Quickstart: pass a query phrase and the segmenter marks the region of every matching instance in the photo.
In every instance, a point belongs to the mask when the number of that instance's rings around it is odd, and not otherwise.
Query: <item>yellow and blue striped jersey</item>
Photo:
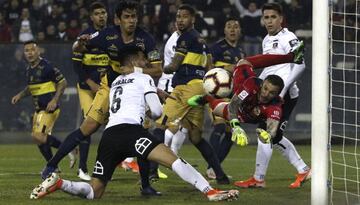
[[[51,101],[54,96],[56,92],[56,84],[65,79],[61,71],[49,63],[46,59],[41,59],[40,63],[35,67],[28,66],[26,72],[28,88],[33,98],[33,101],[36,111],[45,110],[47,106],[47,104]]]
[[[210,48],[210,53],[212,54],[214,67],[218,67],[222,68],[227,65],[236,64],[238,60],[239,60],[245,57],[245,54],[239,44],[238,45],[234,47],[229,44],[225,39],[222,39],[217,42],[212,46]]]
[[[87,52],[85,53],[73,52],[73,58],[72,56],[74,70],[78,75],[78,83],[80,88],[83,89],[90,90],[90,88],[85,81],[89,79],[93,80],[95,83],[100,84],[101,77],[105,74],[109,67],[109,58],[107,54],[103,51],[97,48],[92,48]],[[79,35],[88,34],[92,34],[98,31],[92,26],[91,26]]]
[[[156,48],[156,43],[153,37],[147,32],[140,28],[136,28],[133,41],[128,43],[123,42],[121,35],[121,30],[120,26],[114,26],[112,27],[108,27],[100,31],[96,32],[92,34],[92,38],[87,45],[87,49],[90,50],[93,48],[98,48],[103,51],[109,56],[111,69],[109,69],[107,73],[108,79],[108,85],[111,85],[111,83],[119,74],[120,67],[121,63],[119,60],[120,55],[122,52],[126,52],[126,48],[133,45],[141,48],[147,56],[148,60],[152,63],[157,63],[161,62],[160,55],[159,51]]]
[[[182,85],[194,79],[202,79],[206,73],[207,59],[210,54],[207,46],[204,39],[200,35],[200,33],[194,29],[183,33],[182,33],[178,39],[176,45],[175,50],[175,54],[179,54],[184,56],[182,63],[178,69],[175,73],[172,80],[172,86],[174,87],[178,85]]]

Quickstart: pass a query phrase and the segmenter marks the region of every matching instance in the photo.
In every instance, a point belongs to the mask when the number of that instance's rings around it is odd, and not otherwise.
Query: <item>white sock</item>
[[[134,159],[133,157],[129,157],[124,160],[124,161],[128,163],[130,163],[135,160]]]
[[[269,144],[262,143],[258,138],[258,143],[256,155],[256,166],[255,171],[254,178],[259,181],[263,181],[265,178],[266,173],[272,154],[272,150],[273,152],[272,146],[269,142]]]
[[[178,154],[178,152],[184,142],[187,135],[187,129],[185,128],[180,129],[177,133],[176,132],[172,139],[171,144],[171,150],[176,154]]]
[[[61,188],[64,192],[84,198],[89,199],[94,199],[94,193],[93,189],[90,184],[89,184],[85,182],[75,182],[67,180],[63,180],[63,182]]]
[[[295,147],[288,139],[283,136],[281,141],[278,144],[274,145],[276,149],[280,151],[283,156],[297,169],[298,173],[302,173],[307,171],[309,168],[302,159],[298,153]]]
[[[169,147],[170,147],[170,143],[172,140],[174,134],[169,130],[167,129],[165,130],[164,139],[164,144]]]
[[[180,178],[196,187],[199,190],[204,193],[206,193],[210,190],[213,189],[203,176],[195,169],[188,163],[184,160],[180,158],[178,158],[172,165],[172,170],[176,173],[177,173]]]

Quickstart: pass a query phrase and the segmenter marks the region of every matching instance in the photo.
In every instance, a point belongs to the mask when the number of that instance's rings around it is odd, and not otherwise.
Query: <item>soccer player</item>
[[[83,53],[77,52],[73,52],[73,63],[74,69],[78,76],[78,82],[77,87],[79,98],[80,106],[85,119],[95,97],[95,95],[99,89],[101,76],[105,75],[106,72],[109,66],[109,58],[107,54],[100,50],[96,49],[92,49],[87,52]],[[107,24],[107,13],[106,8],[101,2],[95,2],[90,5],[89,11],[90,13],[90,18],[92,22],[91,26],[80,34],[91,34],[101,30],[105,28]],[[87,161],[89,149],[91,141],[91,136],[89,135],[86,139],[80,142],[79,146],[80,156],[80,160],[78,173],[78,177],[84,180],[89,181],[91,178],[88,173],[87,165]]]
[[[258,145],[256,157],[256,166],[254,176],[248,179],[248,180],[236,182],[235,185],[245,188],[254,187],[265,187],[265,175],[272,155],[273,147],[280,151],[283,156],[295,167],[298,173],[295,181],[289,185],[289,188],[299,188],[301,184],[311,177],[311,170],[306,164],[300,156],[294,146],[283,134],[289,119],[290,115],[296,104],[299,94],[299,90],[296,84],[296,80],[300,77],[301,73],[305,70],[305,65],[303,61],[301,64],[297,64],[289,63],[267,67],[263,71],[258,78],[264,79],[269,75],[275,74],[280,76],[283,80],[285,85],[280,94],[284,101],[282,108],[283,112],[276,134],[272,141],[272,144],[265,144],[258,140]],[[298,38],[290,31],[286,28],[282,28],[283,16],[282,7],[276,3],[270,3],[264,5],[262,9],[264,23],[267,30],[268,34],[263,40],[263,53],[270,54],[286,54],[299,44]],[[263,128],[264,124],[259,126]]]
[[[220,68],[224,68],[226,70],[232,71],[232,69],[240,59],[244,59],[245,55],[239,43],[239,39],[241,34],[241,28],[239,20],[231,17],[225,20],[224,30],[225,38],[220,40],[213,45],[210,49],[210,53],[212,54],[214,67]],[[214,149],[219,159],[220,163],[223,161],[229,152],[232,145],[231,136],[231,132],[225,120],[224,119],[214,115],[211,113],[213,121],[213,130],[210,136],[210,144]],[[207,177],[211,179],[215,179],[215,174],[212,168],[209,166],[206,172]]]
[[[218,201],[229,200],[237,198],[238,194],[238,190],[221,191],[213,189],[205,179],[188,163],[183,159],[178,157],[166,146],[158,141],[142,126],[145,117],[146,105],[150,110],[150,118],[155,119],[161,116],[162,108],[158,97],[156,94],[156,88],[153,79],[148,75],[143,74],[139,72],[134,72],[130,74],[118,76],[112,83],[110,93],[110,115],[109,120],[102,137],[98,149],[94,170],[90,184],[83,182],[74,182],[60,178],[58,174],[54,173],[32,191],[30,198],[34,199],[38,199],[48,194],[60,189],[67,193],[89,199],[94,199],[101,198],[105,190],[107,183],[110,179],[118,163],[130,156],[136,156],[145,160],[151,160],[159,163],[171,169],[181,177],[185,181],[193,185],[200,191],[204,193],[210,201]],[[130,67],[137,70],[146,66],[146,58],[144,52],[139,48],[135,46],[126,48],[119,58],[123,66]]]
[[[54,124],[58,117],[60,112],[59,101],[66,87],[67,83],[62,73],[48,61],[40,56],[40,53],[38,45],[35,41],[29,41],[24,43],[24,55],[26,60],[29,64],[26,70],[27,80],[27,85],[24,89],[14,96],[11,99],[12,104],[16,104],[23,98],[30,95],[32,96],[35,108],[35,112],[33,118],[33,123],[31,136],[38,146],[41,153],[46,161],[49,161],[53,155],[50,147],[59,148],[62,142],[58,138],[51,134]],[[75,157],[72,153],[69,153],[70,160],[70,167]]]
[[[178,130],[179,125],[187,129],[190,140],[200,152],[209,165],[213,168],[216,175],[216,179],[219,184],[228,184],[230,183],[221,166],[217,157],[209,143],[201,137],[203,121],[203,107],[192,108],[187,103],[187,99],[197,94],[204,94],[202,80],[205,74],[212,66],[211,57],[204,39],[200,36],[199,32],[194,29],[195,17],[195,10],[187,4],[179,6],[176,17],[176,24],[181,34],[177,41],[175,49],[175,54],[170,64],[164,67],[164,73],[170,74],[175,73],[172,79],[173,92],[171,94],[172,98],[167,98],[164,106],[163,123],[174,135]]]
[[[153,77],[160,77],[162,72],[160,56],[159,52],[156,48],[156,43],[151,35],[137,26],[138,17],[137,15],[138,3],[126,0],[119,3],[115,11],[118,18],[118,25],[113,27],[107,27],[90,35],[86,34],[80,36],[73,46],[74,52],[87,52],[92,49],[99,49],[105,52],[109,57],[111,66],[107,73],[101,80],[100,86],[93,101],[92,105],[85,119],[79,128],[68,135],[60,149],[50,161],[41,176],[45,178],[56,169],[57,165],[65,155],[82,141],[95,132],[103,124],[107,121],[109,113],[108,111],[109,101],[109,86],[116,77],[121,73],[127,73],[134,72],[126,67],[122,67],[119,58],[120,54],[126,51],[126,46],[135,45],[143,49],[149,59],[149,63],[146,68],[142,69],[144,73],[151,75]],[[137,70],[141,68],[134,67]]]

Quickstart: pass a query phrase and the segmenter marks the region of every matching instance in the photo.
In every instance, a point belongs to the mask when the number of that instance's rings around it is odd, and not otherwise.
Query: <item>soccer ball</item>
[[[229,96],[232,90],[232,79],[231,75],[227,71],[222,68],[216,68],[209,70],[205,75],[203,79],[203,87],[206,93],[207,94],[213,96],[217,98],[225,98]]]

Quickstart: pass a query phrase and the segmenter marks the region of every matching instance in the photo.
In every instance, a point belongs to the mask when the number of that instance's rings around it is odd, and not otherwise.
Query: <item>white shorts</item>
[[[170,93],[173,91],[172,82],[172,80],[173,74],[164,74],[164,72],[158,82],[158,86],[157,87],[162,90],[167,92]]]

